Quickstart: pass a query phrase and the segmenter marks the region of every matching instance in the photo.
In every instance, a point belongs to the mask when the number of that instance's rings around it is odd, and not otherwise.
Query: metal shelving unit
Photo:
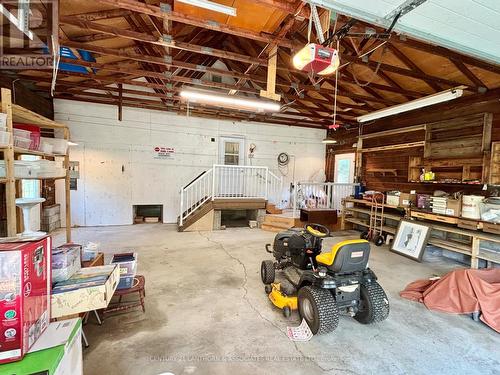
[[[7,237],[16,237],[17,233],[17,219],[15,199],[16,199],[16,181],[26,178],[16,178],[14,174],[14,162],[19,155],[35,155],[45,157],[64,157],[64,166],[66,170],[66,175],[58,178],[34,178],[38,180],[65,179],[66,235],[66,241],[71,243],[71,222],[70,197],[69,149],[64,155],[56,154],[49,154],[38,151],[23,149],[14,146],[13,127],[13,122],[26,123],[38,126],[41,128],[58,130],[62,131],[64,139],[69,140],[70,134],[69,129],[66,125],[58,123],[18,105],[12,103],[11,90],[3,88],[1,90],[1,111],[7,115],[7,131],[11,133],[9,145],[0,148],[5,162],[5,178],[1,178],[0,182],[6,185]]]

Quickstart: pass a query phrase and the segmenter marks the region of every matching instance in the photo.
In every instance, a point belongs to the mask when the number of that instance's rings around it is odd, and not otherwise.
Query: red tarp
[[[418,280],[407,285],[405,289],[399,293],[401,297],[412,300],[422,302],[430,309],[449,313],[470,314],[474,312],[481,311],[481,320],[495,330],[500,333],[500,268],[495,268],[478,270],[470,269],[461,269],[450,272],[441,278],[436,280]]]

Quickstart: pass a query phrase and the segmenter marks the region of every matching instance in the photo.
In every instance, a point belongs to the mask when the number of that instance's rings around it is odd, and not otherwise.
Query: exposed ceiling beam
[[[100,0],[99,2],[118,7],[139,13],[167,20],[220,32],[267,43],[272,43],[289,48],[299,47],[294,42],[283,38],[273,36],[262,32],[260,33],[254,31],[212,21],[208,20],[203,20],[175,11],[165,11],[160,7],[155,5],[147,4],[134,0]]]
[[[388,44],[388,47],[393,54],[402,62],[409,68],[416,72],[421,74],[425,74],[421,68],[417,66],[413,60],[409,58],[399,49],[394,46],[395,45]],[[436,83],[435,83],[431,81],[426,81],[427,84],[436,92],[441,91],[442,87]]]
[[[465,65],[461,60],[453,58],[450,58],[450,60],[472,83],[479,87],[479,90],[483,90],[483,91],[487,90],[487,86]]]
[[[132,14],[132,12],[128,10],[118,9],[111,9],[107,10],[76,14],[72,16],[88,21],[93,21],[107,19],[117,18],[126,16]]]
[[[147,43],[183,50],[195,53],[230,59],[250,64],[267,65],[267,60],[263,58],[257,58],[231,52],[203,46],[171,40],[169,41],[160,40],[152,35],[146,33],[142,33],[130,30],[121,29],[111,26],[88,21],[79,20],[78,18],[69,16],[62,16],[60,19],[60,23],[80,27],[80,28],[105,33],[123,38],[137,41]]]

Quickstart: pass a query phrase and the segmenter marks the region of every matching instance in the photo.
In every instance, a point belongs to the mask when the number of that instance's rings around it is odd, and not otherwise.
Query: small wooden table
[[[125,311],[137,307],[142,307],[143,312],[145,312],[145,308],[144,299],[146,295],[145,290],[145,280],[144,276],[140,275],[135,275],[133,282],[132,287],[125,289],[118,289],[114,292],[114,296],[118,296],[119,298],[117,303],[112,303],[113,306],[109,306],[103,311],[103,315],[114,312],[121,311]],[[135,301],[122,303],[121,301],[123,296],[133,293],[138,293],[139,299]]]
[[[337,211],[333,209],[317,209],[314,208],[310,209],[300,209],[300,221],[307,223],[315,223],[323,225],[327,227],[331,230],[335,230],[337,223]]]

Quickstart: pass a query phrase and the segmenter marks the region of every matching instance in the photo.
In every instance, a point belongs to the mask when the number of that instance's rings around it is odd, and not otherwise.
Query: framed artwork
[[[424,251],[431,233],[431,229],[428,225],[415,221],[401,220],[397,230],[395,238],[392,246],[391,251],[420,262],[423,256]]]

